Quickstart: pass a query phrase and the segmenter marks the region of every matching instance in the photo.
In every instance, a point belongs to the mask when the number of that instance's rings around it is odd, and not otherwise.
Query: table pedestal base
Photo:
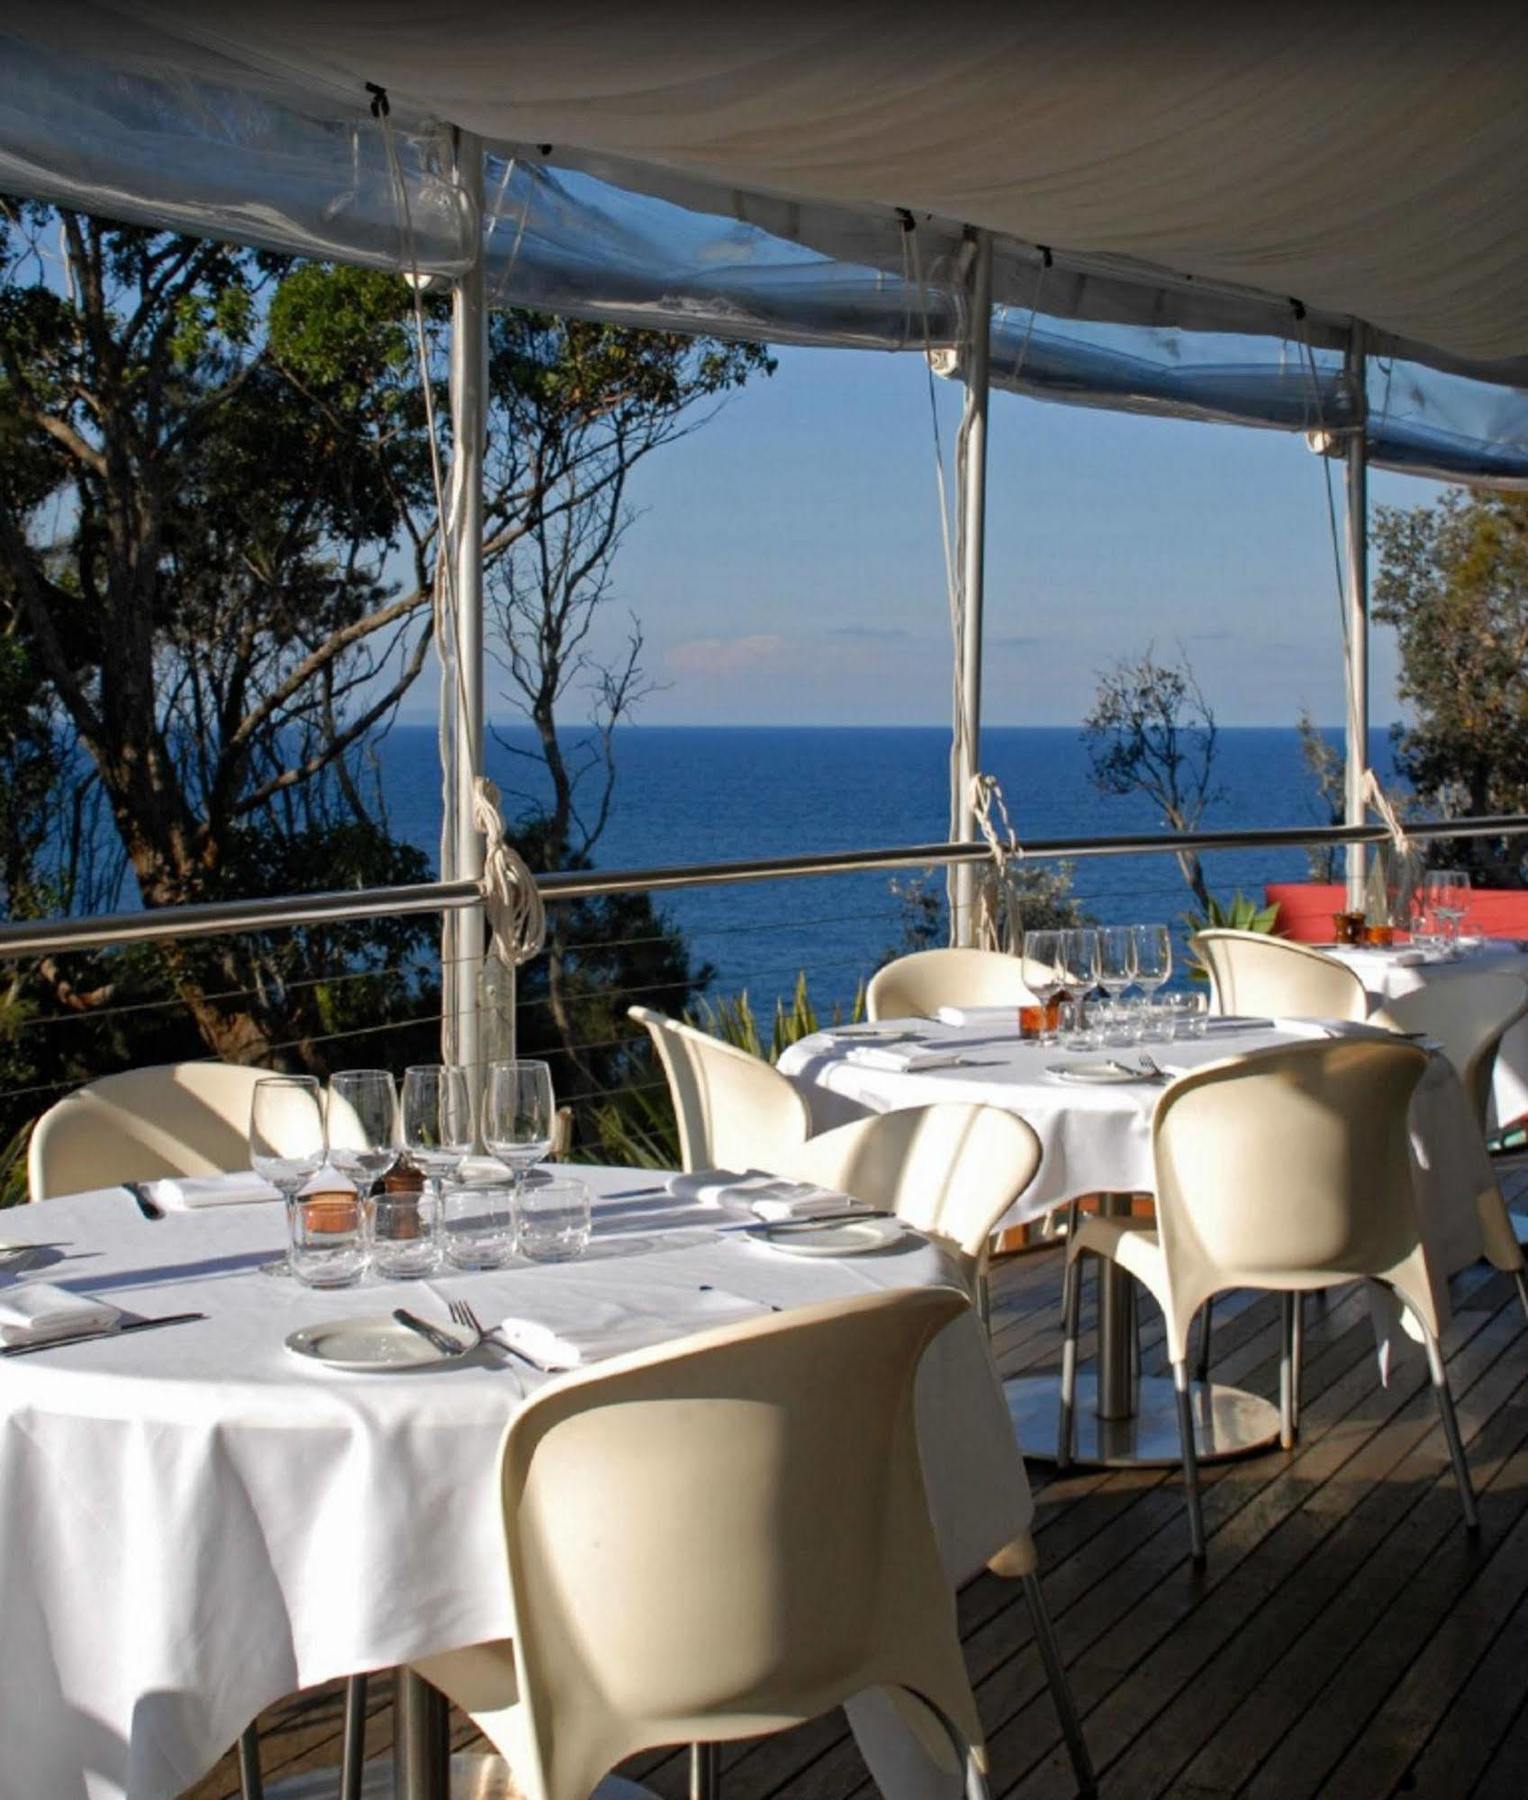
[[[1170,1379],[1142,1378],[1135,1386],[1135,1411],[1131,1416],[1106,1421],[1097,1416],[1097,1378],[1090,1373],[1078,1375],[1074,1425],[1073,1462],[1078,1465],[1111,1467],[1176,1466],[1182,1461],[1174,1389]],[[1192,1392],[1196,1445],[1200,1462],[1218,1461],[1248,1454],[1279,1443],[1280,1419],[1277,1407],[1253,1394],[1225,1385],[1193,1383]],[[1004,1382],[1005,1395],[1020,1448],[1026,1457],[1041,1461],[1056,1460],[1059,1419],[1059,1380],[1055,1377],[1013,1377]]]

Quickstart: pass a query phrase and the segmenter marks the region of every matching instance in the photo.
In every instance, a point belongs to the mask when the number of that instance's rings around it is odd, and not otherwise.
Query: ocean
[[[608,824],[592,855],[607,870],[910,844],[942,839],[947,829],[949,733],[937,728],[695,727],[632,725],[614,733],[616,785]],[[713,965],[712,997],[746,992],[760,1011],[789,994],[801,969],[820,1010],[844,1005],[887,953],[901,947],[903,915],[886,872],[675,891],[659,897],[663,912],[684,934],[696,959]],[[1144,796],[1102,796],[1089,779],[1087,753],[1075,728],[998,728],[984,731],[982,766],[1001,781],[1020,839],[1159,832],[1162,823]],[[1322,808],[1293,729],[1221,728],[1214,772],[1221,793],[1203,817],[1206,830],[1323,823]],[[1178,932],[1191,899],[1174,857],[1147,854],[1075,861],[1072,891],[1099,922],[1166,921]],[[379,776],[391,830],[436,857],[441,807],[433,727],[397,725],[380,745]],[[1204,860],[1210,891],[1226,899],[1238,888],[1260,896],[1264,882],[1305,878],[1308,863],[1302,850],[1215,853]],[[528,809],[538,791],[529,730],[500,728],[488,743],[486,768],[504,792],[507,818]],[[1395,781],[1388,732],[1373,733],[1370,763],[1388,784]]]

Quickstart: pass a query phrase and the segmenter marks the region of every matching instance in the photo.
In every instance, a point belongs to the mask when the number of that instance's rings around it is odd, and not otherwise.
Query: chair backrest
[[[930,1520],[916,1435],[913,1383],[925,1347],[967,1307],[952,1290],[924,1288],[814,1305],[619,1359],[551,1384],[519,1413],[506,1432],[502,1470],[518,1696],[513,1766],[530,1800],[584,1800],[614,1763],[657,1744],[735,1740],[815,1717],[870,1685],[909,1689],[937,1707],[975,1744],[979,1735],[958,1639],[953,1600]]]
[[[1279,1047],[1205,1066],[1173,1082],[1158,1104],[1153,1125],[1158,1229],[1172,1298],[1168,1345],[1178,1359],[1185,1353],[1188,1325],[1204,1298],[1226,1287],[1316,1288],[1367,1274],[1395,1285],[1434,1334],[1439,1327],[1421,1244],[1407,1121],[1410,1100],[1428,1057],[1418,1045],[1375,1037],[1338,1037]]]
[[[1494,1068],[1503,1035],[1528,1012],[1528,982],[1508,971],[1485,971],[1439,976],[1414,992],[1386,1001],[1372,1016],[1370,1021],[1403,1032],[1420,1032],[1436,1040],[1456,1067],[1483,1131],[1487,1129]]]
[[[1037,1004],[1035,996],[1025,982],[1023,962],[1019,957],[989,950],[962,948],[942,948],[913,953],[886,964],[872,978],[866,991],[866,1010],[870,1020],[932,1016],[940,1006],[1012,1005],[1017,1007]]]
[[[141,1068],[104,1077],[72,1092],[41,1116],[34,1128],[29,1147],[29,1190],[32,1201],[124,1181],[235,1171],[249,1167],[248,1128],[254,1086],[271,1071],[213,1062],[194,1062]]]
[[[981,1259],[997,1226],[1033,1180],[1041,1159],[1041,1143],[1032,1128],[1019,1116],[992,1105],[948,1102],[874,1115],[813,1136],[779,1160],[772,1172],[842,1190],[876,1207],[887,1208],[922,1231],[956,1245],[966,1256]]]
[[[1368,998],[1361,979],[1346,965],[1311,948],[1262,933],[1215,928],[1198,932],[1189,941],[1210,973],[1213,1011],[1221,1014],[1264,1017],[1302,1017],[1362,1020],[1368,1015]]]
[[[682,1165],[685,1170],[772,1168],[774,1159],[786,1148],[800,1143],[810,1129],[809,1107],[796,1088],[770,1064],[704,1032],[646,1007],[632,1006],[628,1015],[648,1029],[668,1082],[678,1122]]]

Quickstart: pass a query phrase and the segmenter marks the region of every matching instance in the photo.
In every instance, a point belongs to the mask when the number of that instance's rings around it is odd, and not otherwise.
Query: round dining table
[[[579,1169],[595,1192],[593,1237],[580,1259],[320,1291],[260,1271],[285,1238],[280,1202],[214,1206],[150,1219],[121,1187],[10,1211],[0,1223],[0,1284],[44,1282],[114,1303],[128,1318],[197,1312],[184,1323],[0,1357],[0,1800],[171,1800],[205,1773],[258,1712],[300,1688],[512,1634],[497,1467],[505,1425],[549,1377],[487,1345],[442,1366],[363,1374],[319,1365],[286,1347],[299,1327],[408,1309],[444,1324],[451,1299],[466,1300],[485,1326],[522,1318],[557,1331],[657,1314],[675,1339],[705,1326],[719,1296],[773,1310],[879,1288],[961,1283],[939,1247],[912,1231],[871,1254],[809,1258],[774,1247],[740,1208],[679,1202],[652,1170]],[[968,1579],[1028,1526],[1033,1506],[983,1333],[972,1310],[940,1334],[919,1371],[918,1418],[932,1513],[952,1583]],[[883,1792],[918,1797],[934,1791],[922,1752],[882,1696],[851,1702],[851,1721]],[[443,1765],[421,1775],[412,1758],[399,1770],[400,1794],[436,1800],[447,1790]]]
[[[999,1227],[1035,1222],[1084,1197],[1106,1214],[1129,1214],[1135,1194],[1151,1194],[1155,1181],[1150,1128],[1156,1104],[1174,1074],[1277,1045],[1379,1028],[1309,1020],[1210,1019],[1202,1036],[1164,1044],[1072,1051],[1021,1037],[1013,1009],[974,1009],[957,1023],[918,1018],[819,1032],[786,1049],[778,1065],[808,1099],[815,1131],[872,1113],[945,1101],[982,1102],[1018,1113],[1034,1128],[1043,1150],[1038,1171]],[[1434,1053],[1412,1104],[1411,1129],[1416,1190],[1441,1317],[1449,1317],[1446,1278],[1493,1246],[1503,1257],[1505,1211],[1459,1079],[1445,1058]],[[1140,1376],[1136,1348],[1136,1285],[1117,1264],[1099,1265],[1097,1370],[1079,1376],[1073,1460],[1099,1466],[1170,1465],[1181,1459],[1176,1397],[1170,1380]],[[1192,1406],[1199,1457],[1207,1461],[1246,1454],[1278,1441],[1280,1416],[1272,1402],[1225,1383],[1193,1383]],[[1026,1454],[1049,1459],[1057,1454],[1059,1380],[1045,1377],[1011,1377],[1004,1383],[1014,1430]],[[1405,1344],[1399,1313],[1382,1295],[1373,1306],[1383,1371]],[[1118,1079],[1097,1079],[1101,1065],[1114,1063]]]

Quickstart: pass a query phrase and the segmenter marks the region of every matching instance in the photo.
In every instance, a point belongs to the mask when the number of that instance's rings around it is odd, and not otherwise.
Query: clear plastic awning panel
[[[956,218],[872,200],[846,205],[804,176],[800,195],[734,184],[694,167],[651,163],[605,146],[490,141],[482,201],[456,180],[451,94],[389,89],[386,130],[366,84],[329,59],[253,52],[238,21],[192,29],[211,9],[62,0],[46,10],[0,0],[0,189],[66,206],[296,254],[456,277],[482,253],[491,302],[628,325],[794,344],[934,353],[942,372],[958,376],[970,231]],[[1126,255],[1046,247],[1000,232],[993,239],[992,382],[1048,400],[1306,433],[1335,450],[1356,425],[1355,396],[1343,370],[1351,319],[1282,294],[1142,263]],[[1450,479],[1528,488],[1528,357],[1479,361],[1372,326],[1364,332],[1368,446],[1375,464]],[[419,68],[431,67],[418,33],[448,28],[393,5],[337,9],[355,18],[357,67],[367,64],[363,14],[371,11],[377,62],[396,68],[406,21]],[[1498,283],[1498,318],[1517,304],[1504,255],[1482,254],[1478,281]],[[506,69],[535,70],[532,24],[518,21],[520,63],[506,51]],[[1396,171],[1398,197],[1416,176]],[[1354,257],[1356,292],[1367,277]]]

